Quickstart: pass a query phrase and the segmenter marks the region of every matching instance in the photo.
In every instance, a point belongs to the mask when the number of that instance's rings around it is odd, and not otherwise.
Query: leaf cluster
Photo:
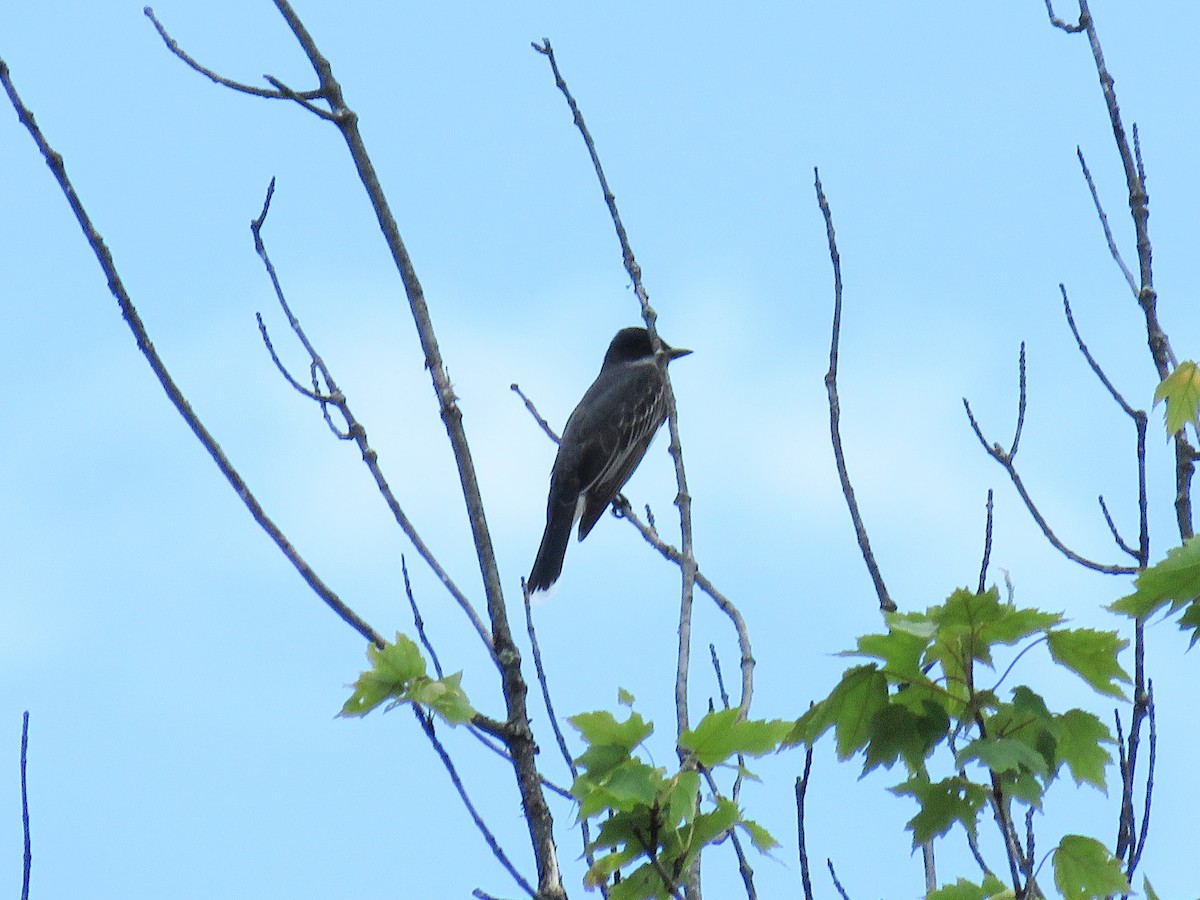
[[[638,756],[644,741],[653,733],[653,725],[633,710],[621,722],[607,711],[585,712],[569,719],[588,747],[576,760],[580,771],[570,790],[579,804],[578,819],[601,819],[600,829],[588,849],[601,853],[584,877],[587,888],[610,883],[609,900],[635,900],[676,896],[685,873],[706,845],[719,842],[736,829],[746,834],[757,849],[766,853],[778,843],[763,827],[745,817],[735,801],[702,788],[702,776],[716,767],[733,767],[743,775],[750,775],[736,760],[746,756],[760,756],[776,750],[792,724],[785,721],[739,720],[736,710],[710,712],[678,740],[684,755],[684,761],[674,773],[652,765]]]
[[[1040,811],[1045,793],[1065,766],[1075,782],[1106,790],[1105,768],[1113,759],[1104,745],[1115,743],[1107,726],[1093,714],[1080,708],[1054,713],[1040,693],[1027,685],[1015,685],[1004,698],[997,692],[1019,657],[1042,644],[1053,659],[1106,697],[1125,697],[1120,683],[1130,681],[1116,657],[1126,644],[1115,632],[1065,628],[1062,615],[1002,602],[995,587],[982,593],[958,589],[943,603],[921,612],[887,614],[888,633],[860,636],[856,649],[842,655],[871,660],[847,669],[834,689],[796,722],[786,741],[811,745],[832,728],[839,759],[863,754],[863,774],[902,762],[908,776],[891,791],[914,799],[919,809],[908,823],[914,846],[944,835],[957,823],[974,837],[981,812],[989,802],[1000,817],[1009,818],[1013,802]],[[1097,843],[1107,862],[1102,866],[1071,867],[1069,860],[1095,852],[1086,838],[1065,839],[1056,854],[1055,877],[1064,896],[1085,896],[1091,878],[1121,876],[1115,860]],[[975,886],[963,880],[934,894],[942,899],[1002,896],[1003,886],[993,878]],[[1010,667],[989,687],[980,683],[986,672],[995,670],[998,649],[1021,647]],[[942,771],[950,774],[939,778],[930,774],[931,759],[944,750]]]
[[[425,659],[415,643],[403,634],[397,632],[395,642],[386,644],[382,649],[372,645],[367,646],[367,656],[372,667],[361,673],[353,685],[354,691],[337,715],[347,717],[361,717],[388,701],[385,712],[403,703],[410,703],[433,712],[451,725],[469,722],[476,714],[460,684],[462,672],[439,678],[428,677]]]

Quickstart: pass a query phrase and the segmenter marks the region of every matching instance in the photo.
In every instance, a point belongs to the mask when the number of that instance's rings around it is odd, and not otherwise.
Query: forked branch
[[[51,147],[30,110],[24,105],[11,80],[7,64],[0,59],[0,79],[19,118],[33,138],[72,210],[105,276],[108,285],[141,352],[167,396],[261,528],[268,535],[313,591],[343,620],[369,641],[380,647],[384,646],[384,639],[351,609],[313,570],[270,517],[187,400],[152,343],[144,324],[123,283],[110,250],[97,230],[67,175],[63,157]]]

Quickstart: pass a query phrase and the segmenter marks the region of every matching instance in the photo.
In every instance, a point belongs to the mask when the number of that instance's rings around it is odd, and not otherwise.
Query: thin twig
[[[827,858],[827,866],[831,876],[834,886],[842,900],[850,900],[849,896],[843,888],[838,878],[831,858]]]
[[[1138,295],[1138,289],[1133,275],[1126,264],[1117,246],[1095,184],[1081,148],[1077,146],[1077,157],[1094,204],[1111,255],[1121,271],[1135,299]]]
[[[1031,805],[1026,812],[1026,840],[1024,873],[1026,877],[1026,887],[1033,883],[1034,874],[1033,867],[1035,856],[1035,841],[1034,820],[1035,808]]]
[[[301,92],[295,92],[286,88],[270,76],[263,76],[276,89],[270,90],[229,79],[202,65],[182,49],[179,45],[169,34],[156,16],[152,8],[148,6],[142,11],[150,20],[169,51],[181,60],[190,68],[217,84],[235,91],[267,99],[286,99],[298,102],[311,112],[323,118],[333,120],[333,114],[314,105],[309,101],[326,99],[319,89]]]
[[[1068,295],[1064,284],[1060,283],[1059,287],[1062,298],[1065,317],[1079,349],[1093,372],[1125,414],[1131,418],[1134,423],[1137,440],[1136,456],[1138,471],[1139,546],[1136,551],[1123,540],[1102,496],[1099,500],[1103,515],[1118,547],[1137,560],[1140,568],[1144,568],[1149,562],[1148,509],[1146,486],[1146,450],[1145,443],[1148,417],[1144,410],[1134,409],[1117,389],[1093,355],[1085,342],[1075,321]]]
[[[520,397],[526,408],[547,436],[556,444],[560,443],[560,438],[549,424],[546,419],[542,417],[532,402],[523,392],[517,383],[510,384],[510,389]]]
[[[1125,542],[1120,534],[1108,508],[1103,495],[1099,495],[1098,500],[1102,513],[1110,532],[1119,548],[1128,555],[1136,559],[1139,557],[1138,551],[1130,546]]]
[[[818,171],[814,168],[815,188],[819,206],[825,221],[830,258],[834,277],[834,305],[829,369],[825,377],[829,405],[831,438],[840,482],[853,523],[859,547],[875,588],[881,611],[892,612],[898,608],[890,597],[875,559],[848,474],[840,433],[840,406],[837,387],[841,316],[842,312],[842,283],[840,262],[831,210],[823,190]]]
[[[966,838],[968,847],[981,871],[985,876],[990,875],[995,878],[994,873],[983,858],[978,846],[977,836],[972,831],[966,831]]]
[[[425,630],[424,621],[412,590],[405,558],[402,553],[401,559],[404,588],[413,615],[414,625],[421,643],[429,654],[438,678],[444,677],[444,672],[437,653]],[[506,749],[493,739],[493,735],[503,734],[503,726],[499,723],[494,723],[487,727],[481,727],[481,718],[478,714],[468,725],[469,732],[484,746],[511,764],[511,757]],[[543,777],[542,781],[543,785],[569,801],[574,802],[574,798],[568,790]]]
[[[415,716],[448,773],[455,788],[474,823],[496,858],[522,889],[531,897],[537,896],[532,886],[519,872],[499,844],[496,838],[484,821],[467,793],[455,766],[444,746],[436,734],[432,715],[424,712],[414,705],[413,710]]]
[[[349,402],[338,386],[330,370],[308,337],[300,321],[291,308],[265,244],[262,233],[276,184],[272,178],[267,190],[261,212],[250,224],[256,250],[270,279],[277,301],[292,331],[309,357],[312,370],[319,375],[327,391],[309,391],[299,385],[280,362],[268,337],[260,314],[258,319],[263,338],[272,357],[289,382],[302,394],[318,402],[324,410],[334,407],[347,425],[344,432],[336,428],[327,414],[326,419],[335,435],[355,441],[381,495],[397,523],[419,554],[465,613],[486,648],[493,652],[492,639],[487,627],[472,604],[432,553],[401,506],[379,464],[377,452],[370,446],[366,429],[350,409]]]
[[[66,173],[63,157],[50,146],[30,111],[21,100],[10,78],[7,64],[0,60],[0,79],[20,120],[30,133],[56,179],[105,275],[109,289],[117,301],[123,317],[134,336],[138,347],[170,400],[259,525],[275,543],[309,586],[339,617],[367,640],[380,647],[385,645],[384,639],[341,600],[335,592],[317,575],[266,512],[213,436],[203,424],[174,380],[157,352],[117,270],[112,254],[92,222]]]
[[[1118,768],[1122,781],[1122,789],[1121,808],[1119,814],[1117,840],[1117,851],[1115,855],[1119,859],[1123,858],[1125,850],[1129,844],[1133,828],[1132,821],[1132,797],[1131,792],[1127,787],[1131,779],[1131,772],[1126,751],[1124,732],[1119,710],[1114,708],[1114,718],[1117,735],[1118,761]]]
[[[1157,318],[1157,296],[1153,280],[1153,254],[1149,231],[1149,199],[1139,137],[1135,126],[1132,150],[1124,127],[1112,76],[1108,72],[1095,24],[1086,0],[1079,0],[1080,13],[1077,25],[1069,25],[1055,17],[1050,0],[1045,1],[1051,24],[1070,33],[1086,32],[1100,83],[1114,138],[1125,175],[1129,208],[1134,227],[1138,264],[1136,284],[1130,284],[1144,315],[1148,344],[1159,381],[1165,379],[1177,362],[1169,340]],[[1175,506],[1177,525],[1181,538],[1185,540],[1193,535],[1193,519],[1191,499],[1191,486],[1195,471],[1196,453],[1182,429],[1173,436],[1176,461]],[[1126,267],[1121,263],[1127,282],[1133,281]],[[1093,187],[1093,197],[1099,210],[1097,195]],[[1114,247],[1110,236],[1110,250]]]
[[[806,842],[805,810],[806,802],[806,794],[810,776],[813,756],[813,749],[810,744],[806,750],[803,774],[795,780],[795,798],[797,814],[797,834],[801,879],[805,900],[813,900],[813,896]]]
[[[578,768],[569,750],[552,701],[532,614],[532,606],[528,590],[522,578],[522,592],[527,633],[529,638],[536,676],[539,685],[549,721],[560,753],[570,773],[573,783],[578,777]],[[590,829],[586,817],[580,817],[581,836],[583,845],[583,854],[590,868],[596,863],[591,847]],[[601,889],[603,896],[607,898],[607,886],[602,884]]]
[[[715,644],[710,642],[709,647],[711,660],[717,684],[719,695],[721,699],[723,708],[727,710],[730,706],[730,700],[725,686],[718,655],[716,649]]]
[[[977,593],[982,594],[986,587],[986,579],[992,547],[993,533],[993,491],[990,487],[987,492],[986,507],[986,520],[983,552],[978,582]]]
[[[1014,464],[1013,454],[1018,442],[1014,439],[1013,450],[1005,451],[997,442],[989,445],[975,418],[968,401],[964,398],[963,403],[971,427],[984,450],[1005,469],[1030,513],[1049,542],[1068,558],[1086,568],[1107,574],[1133,574],[1138,571],[1137,567],[1099,563],[1084,557],[1067,547],[1052,530],[1029,494]],[[1022,421],[1026,400],[1025,359],[1025,346],[1022,341],[1019,362],[1020,377],[1019,382],[1018,423]],[[1015,437],[1020,435],[1019,423]]]
[[[744,718],[748,713],[753,692],[753,670],[756,663],[752,653],[745,621],[737,607],[723,595],[701,571],[697,570],[695,583],[704,593],[708,594],[720,610],[731,620],[736,633],[740,651],[741,697],[738,705],[739,717]],[[618,495],[613,504],[614,511],[631,522],[647,542],[669,560],[682,566],[683,556],[680,550],[662,540],[654,529],[641,521],[624,498]]]
[[[721,700],[723,709],[730,709],[730,699],[725,686],[719,658],[714,643],[709,644],[710,655]],[[739,752],[736,756],[737,772],[731,791],[731,797],[735,803],[740,799],[740,792],[745,774],[745,759],[743,754]],[[738,852],[741,859],[742,854],[739,846]],[[737,841],[736,834],[731,833]],[[744,868],[750,868],[746,864]]]
[[[27,762],[28,740],[29,712],[25,710],[22,717],[22,731],[20,753],[20,782],[22,806],[23,843],[24,850],[23,861],[23,876],[21,900],[28,900],[29,896],[31,876],[31,835],[29,813],[27,779]]]
[[[1138,837],[1136,848],[1130,857],[1126,873],[1127,879],[1132,880],[1133,873],[1140,861],[1147,837],[1151,810],[1157,755],[1156,707],[1154,702],[1152,680],[1148,679],[1147,690],[1147,715],[1149,726],[1149,753],[1144,798],[1143,816]]]
[[[1052,0],[1044,0],[1050,20],[1053,26],[1069,33],[1077,33],[1083,31],[1085,26],[1082,22],[1072,25],[1062,20],[1056,16],[1052,7]]]
[[[1072,334],[1076,341],[1078,348],[1093,372],[1101,382],[1115,401],[1128,416],[1136,421],[1139,411],[1134,409],[1124,398],[1096,360],[1082,337],[1075,320],[1067,291],[1064,284],[1060,282],[1059,287],[1063,302],[1064,314]]]
[[[429,654],[439,680],[445,676],[437,653],[429,639],[424,626],[424,621],[414,595],[411,584],[404,554],[401,554],[401,567],[405,594],[411,609],[415,628],[420,642]]]

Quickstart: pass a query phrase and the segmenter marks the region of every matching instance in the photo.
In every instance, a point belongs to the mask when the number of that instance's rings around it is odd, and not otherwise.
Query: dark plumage
[[[635,470],[666,417],[665,381],[655,362],[651,339],[645,328],[630,328],[621,329],[611,341],[599,374],[568,419],[551,474],[546,527],[527,584],[529,592],[549,590],[560,577],[571,528],[579,520],[578,539],[583,540]],[[692,352],[664,346],[669,361]]]

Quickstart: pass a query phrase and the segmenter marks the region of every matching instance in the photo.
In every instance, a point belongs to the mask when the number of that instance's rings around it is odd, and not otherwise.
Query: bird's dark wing
[[[586,536],[641,462],[655,434],[664,421],[666,412],[665,390],[661,375],[652,361],[627,367],[617,382],[611,382],[605,397],[585,408],[603,410],[607,414],[603,422],[580,423],[581,427],[573,430],[571,420],[564,432],[564,442],[569,433],[576,430],[586,436],[579,446],[580,460],[579,470],[583,499],[579,528],[580,541]]]

